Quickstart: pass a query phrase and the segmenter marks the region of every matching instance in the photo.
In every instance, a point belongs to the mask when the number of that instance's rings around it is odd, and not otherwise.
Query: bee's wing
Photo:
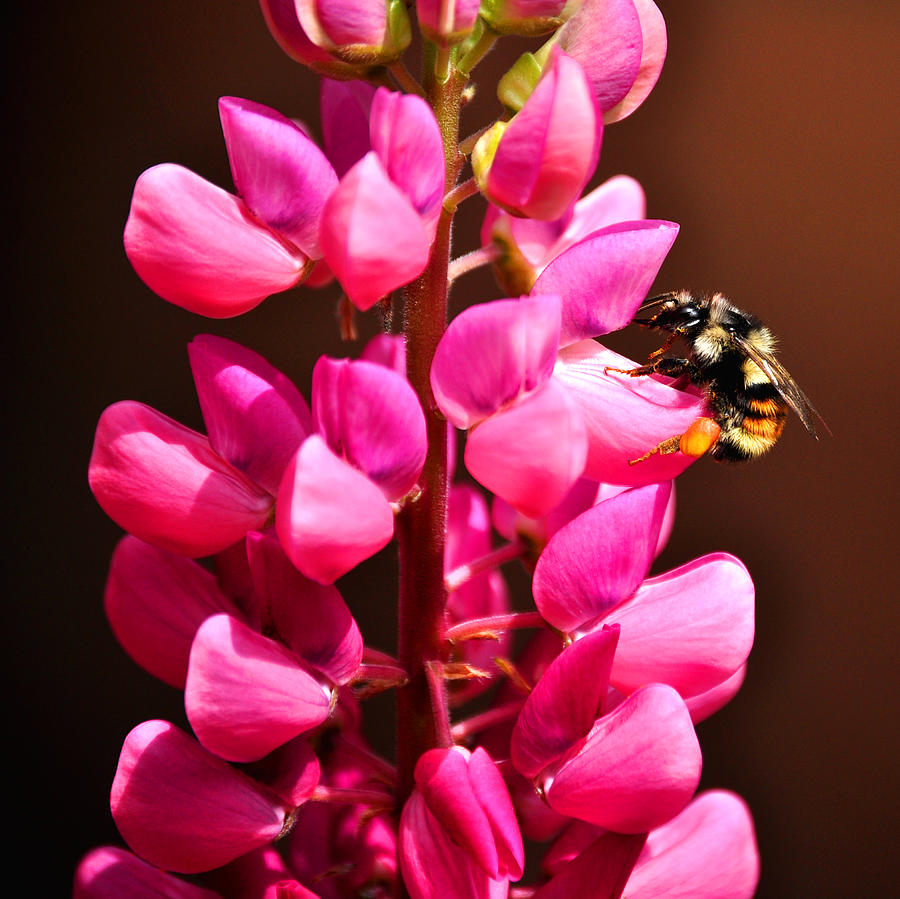
[[[738,337],[737,342],[743,352],[759,367],[813,436],[818,437],[814,423],[817,418],[830,436],[831,432],[821,415],[790,374],[773,355],[761,351],[750,343]]]

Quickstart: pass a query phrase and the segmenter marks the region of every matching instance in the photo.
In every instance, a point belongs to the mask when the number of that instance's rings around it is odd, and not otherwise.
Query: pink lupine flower
[[[114,820],[125,841],[140,857],[161,868],[182,873],[193,873],[213,869],[277,838],[291,809],[220,758],[208,752],[184,732],[165,721],[148,721],[132,729],[123,746],[111,791],[111,807]]]
[[[225,899],[276,899],[286,895],[283,890],[288,886],[299,891],[292,894],[301,899],[318,899],[316,894],[299,885],[277,851],[273,846],[265,846],[241,856],[228,864],[206,875],[203,880],[221,891]]]
[[[543,34],[556,29],[580,7],[582,0],[484,0],[481,14],[492,30],[500,34],[512,34],[528,36]]]
[[[539,82],[522,108],[508,123],[498,123],[480,138],[473,152],[472,165],[479,188],[490,202],[517,215],[544,220],[555,220],[562,216],[577,199],[593,172],[599,155],[602,126],[586,77],[579,64],[561,51],[554,49]]]
[[[424,36],[430,40],[442,45],[447,46],[458,43],[471,32],[477,21],[481,4],[480,0],[416,0],[416,8],[419,26]]]
[[[233,196],[179,165],[163,164],[148,170],[138,178],[124,235],[126,254],[143,281],[163,298],[190,311],[215,318],[227,318],[248,311],[272,293],[282,292],[300,282],[311,267],[311,261],[322,257],[318,234],[324,203],[337,185],[337,177],[324,155],[297,125],[273,109],[250,101],[229,97],[220,99],[219,109],[233,177],[239,196]]]
[[[340,178],[372,148],[370,132],[371,109],[376,90],[373,85],[359,81],[335,81],[324,77],[320,89],[320,114],[324,152]]]

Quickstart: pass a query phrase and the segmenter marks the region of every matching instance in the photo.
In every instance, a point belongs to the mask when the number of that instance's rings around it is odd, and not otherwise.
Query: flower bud
[[[548,33],[557,29],[580,8],[582,0],[483,0],[481,14],[492,30],[500,34],[513,34],[527,36],[534,36]]]
[[[417,0],[416,6],[420,29],[426,38],[445,47],[460,42],[471,32],[478,18],[480,4],[479,0]]]

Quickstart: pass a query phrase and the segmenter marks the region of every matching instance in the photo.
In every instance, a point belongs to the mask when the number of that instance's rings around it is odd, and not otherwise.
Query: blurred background
[[[682,231],[657,281],[657,288],[719,289],[764,319],[781,339],[782,359],[828,421],[835,437],[815,442],[794,418],[771,457],[732,469],[702,459],[679,480],[676,528],[659,571],[715,549],[733,552],[747,564],[757,584],[757,637],[745,685],[733,702],[698,728],[705,762],[703,786],[732,788],[746,798],[755,816],[762,859],[761,897],[896,896],[897,776],[897,284],[897,56],[900,16],[896,3],[867,0],[795,3],[658,0],[669,29],[670,53],[658,87],[632,117],[607,129],[596,183],[618,172],[634,175],[647,189],[649,217],[677,220]],[[279,52],[254,1],[160,0],[139,7],[104,0],[75,4],[49,1],[8,13],[9,247],[7,301],[11,388],[8,392],[11,458],[7,556],[15,563],[6,603],[5,706],[11,822],[23,845],[9,859],[36,882],[32,895],[67,895],[74,865],[89,847],[119,840],[108,810],[108,792],[123,737],[140,720],[159,717],[183,722],[182,695],[152,679],[125,657],[109,631],[101,606],[106,566],[120,532],[95,505],[85,478],[95,424],[102,408],[119,399],[139,399],[194,427],[202,426],[184,346],[196,332],[220,333],[256,349],[307,389],[318,354],[356,354],[339,342],[334,313],[336,290],[282,293],[236,321],[216,322],[197,318],[152,296],[131,270],[120,243],[133,185],[142,170],[161,161],[178,162],[231,189],[215,101],[228,93],[262,102],[317,126],[317,80]],[[374,643],[391,650],[390,609],[390,559],[378,559],[340,585]],[[467,118],[466,134],[497,113],[492,79],[529,45],[512,39],[475,72],[487,85]],[[453,296],[453,309],[500,295],[487,272],[462,279]],[[482,206],[470,199],[459,216],[459,253],[475,247]],[[640,357],[653,347],[645,334],[619,335],[611,343]],[[379,328],[375,314],[359,322],[366,336]]]

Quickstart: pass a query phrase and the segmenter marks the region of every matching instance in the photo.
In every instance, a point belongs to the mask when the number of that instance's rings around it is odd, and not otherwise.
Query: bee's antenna
[[[649,298],[639,307],[638,312],[646,311],[658,307],[671,300],[678,295],[681,291],[670,291],[665,293]]]

